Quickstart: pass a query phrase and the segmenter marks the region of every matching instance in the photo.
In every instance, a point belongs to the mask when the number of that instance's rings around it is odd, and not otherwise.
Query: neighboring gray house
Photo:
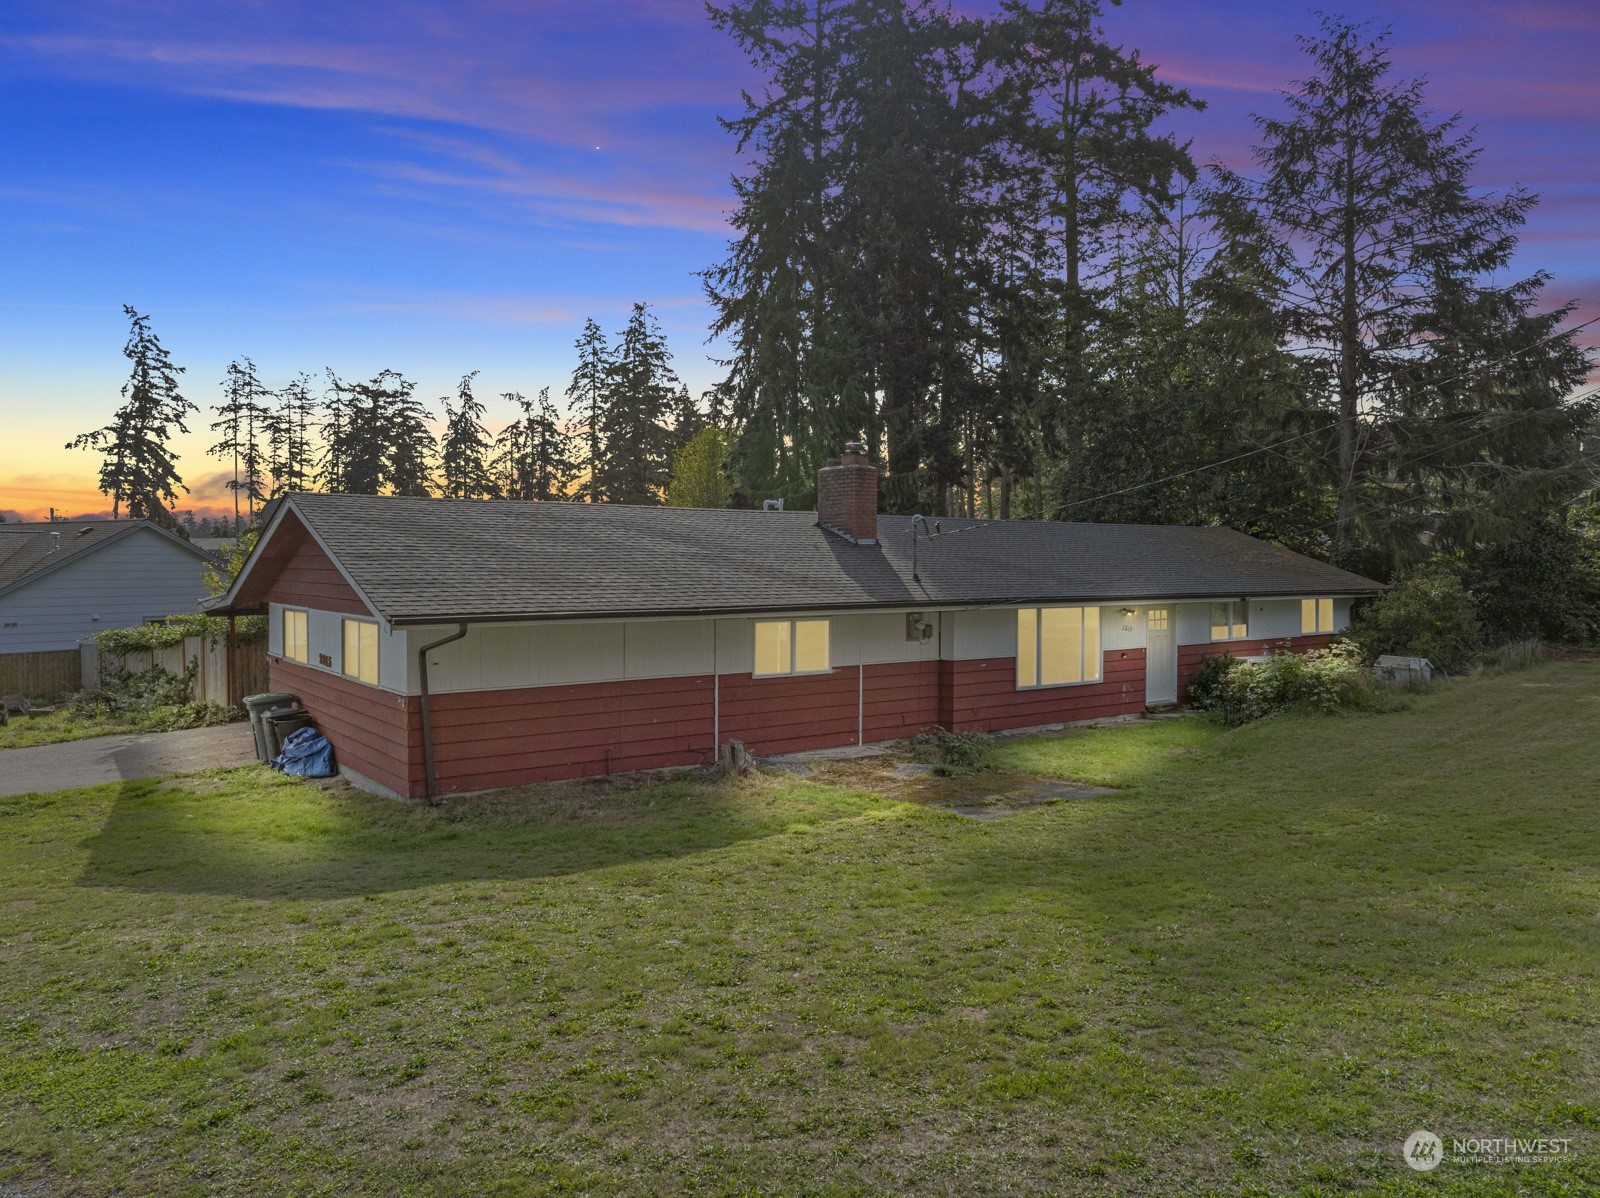
[[[77,650],[81,639],[104,629],[134,626],[175,613],[195,611],[199,600],[208,594],[201,573],[211,557],[182,538],[147,520],[0,524],[0,655]]]

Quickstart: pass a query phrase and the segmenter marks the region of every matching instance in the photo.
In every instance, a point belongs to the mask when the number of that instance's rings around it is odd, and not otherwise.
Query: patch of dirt
[[[818,760],[810,763],[809,775],[821,781],[871,790],[894,800],[917,803],[974,819],[1000,818],[1057,802],[1100,797],[1116,793],[1113,789],[1025,774],[993,770],[941,775],[933,766],[886,754],[849,760]]]

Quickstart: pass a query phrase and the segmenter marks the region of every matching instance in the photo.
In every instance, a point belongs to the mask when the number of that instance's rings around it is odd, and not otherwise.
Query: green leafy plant
[[[126,628],[108,629],[95,634],[95,644],[103,654],[117,656],[140,652],[149,652],[180,646],[186,638],[201,638],[211,641],[222,640],[227,634],[227,619],[196,613],[180,613],[156,622]],[[266,630],[266,617],[254,616],[236,620],[235,639],[242,643],[252,643],[264,638]]]
[[[225,724],[240,717],[237,711],[213,702],[197,701],[191,697],[199,661],[191,661],[181,677],[158,665],[136,672],[118,668],[107,673],[97,691],[79,693],[69,700],[72,712],[76,717],[133,725],[145,730],[160,731]]]
[[[1227,656],[1205,658],[1189,689],[1190,700],[1197,708],[1211,713],[1227,726],[1236,726],[1292,710],[1325,716],[1347,711],[1378,711],[1394,709],[1398,701],[1374,680],[1357,646],[1341,642],[1329,648],[1301,654],[1287,652],[1272,654],[1258,664]]]
[[[937,772],[945,773],[970,772],[989,767],[992,762],[993,744],[990,738],[980,733],[951,731],[936,729],[912,737],[906,742],[912,756],[920,761],[933,763]]]
[[[1437,561],[1413,571],[1382,596],[1361,607],[1345,637],[1370,661],[1383,654],[1425,657],[1438,669],[1454,674],[1468,670],[1477,663],[1483,647],[1476,603],[1452,566]]]

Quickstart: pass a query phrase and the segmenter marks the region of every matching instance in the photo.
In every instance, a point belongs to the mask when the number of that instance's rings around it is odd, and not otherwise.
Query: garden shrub
[[[907,743],[912,756],[919,760],[933,762],[937,772],[969,772],[985,768],[991,763],[993,748],[991,740],[981,733],[955,732],[942,729],[936,729],[911,737]]]
[[[1217,717],[1227,726],[1236,726],[1281,713],[1295,711],[1324,715],[1350,711],[1378,711],[1391,709],[1396,701],[1374,680],[1357,647],[1342,642],[1328,648],[1301,654],[1287,652],[1272,654],[1258,664],[1227,656],[1205,658],[1188,691],[1192,705]]]
[[[207,616],[197,612],[170,615],[159,621],[125,628],[106,629],[95,634],[93,640],[102,654],[118,656],[136,652],[148,652],[179,646],[186,638],[193,637],[216,641],[227,635],[227,619],[220,617]],[[266,630],[266,617],[242,617],[236,621],[235,638],[239,643],[251,643],[264,637]]]
[[[237,718],[238,713],[220,703],[196,701],[190,697],[199,662],[192,661],[181,677],[160,666],[152,666],[137,673],[123,669],[109,672],[102,680],[99,691],[79,693],[71,698],[70,707],[80,717],[132,724],[154,731],[163,731],[225,724]]]
[[[1360,607],[1345,638],[1357,645],[1368,661],[1385,654],[1427,658],[1435,667],[1448,673],[1465,672],[1476,664],[1484,647],[1475,602],[1455,571],[1443,563],[1431,563],[1410,573],[1383,595]]]

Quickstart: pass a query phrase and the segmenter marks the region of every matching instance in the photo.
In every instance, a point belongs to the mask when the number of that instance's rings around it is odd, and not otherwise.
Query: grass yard
[[[0,1192],[88,1195],[580,1193],[1578,1195],[1600,1192],[1600,664],[1573,662],[1458,683],[1382,717],[1271,721],[1227,734],[1195,719],[1006,742],[1005,766],[1123,787],[1117,794],[981,822],[815,782],[768,776],[718,785],[568,786],[419,809],[247,771],[0,801]],[[1444,1136],[1570,1137],[1571,1154],[1555,1163],[1403,1167],[1398,1146],[1417,1127]]]
[[[11,716],[8,723],[0,726],[0,750],[71,741],[99,736],[141,731],[139,725],[131,720],[78,715],[68,709],[47,715],[33,717],[17,714]]]

